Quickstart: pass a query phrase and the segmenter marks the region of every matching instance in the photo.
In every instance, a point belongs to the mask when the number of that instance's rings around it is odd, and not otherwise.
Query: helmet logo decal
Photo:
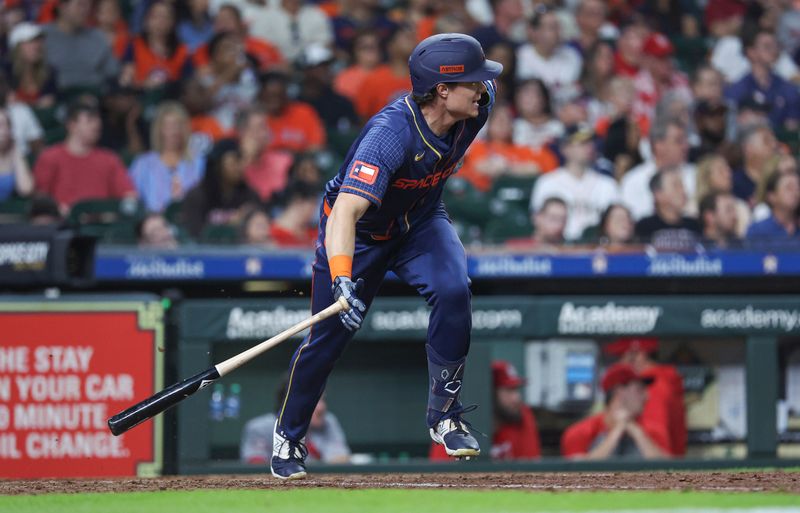
[[[464,72],[465,68],[466,67],[462,64],[458,65],[441,65],[439,68],[439,73],[460,73]]]

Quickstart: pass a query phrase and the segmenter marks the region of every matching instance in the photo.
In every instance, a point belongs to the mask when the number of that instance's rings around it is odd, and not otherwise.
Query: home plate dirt
[[[760,472],[749,471],[737,472],[617,472],[595,473],[510,473],[374,474],[336,474],[312,475],[304,481],[280,482],[268,475],[228,475],[96,480],[80,479],[0,480],[0,495],[61,493],[117,492],[209,489],[255,489],[326,488],[358,489],[375,488],[440,489],[511,489],[535,491],[647,490],[694,490],[728,492],[743,491],[768,491],[800,494],[800,473],[778,471]]]

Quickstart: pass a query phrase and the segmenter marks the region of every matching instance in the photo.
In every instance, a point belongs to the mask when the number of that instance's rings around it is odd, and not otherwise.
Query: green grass
[[[424,513],[434,511],[466,513],[477,512],[508,513],[534,511],[562,512],[613,511],[638,509],[717,508],[798,507],[798,495],[770,493],[650,492],[540,492],[504,491],[410,490],[361,490],[293,489],[287,490],[172,491],[101,494],[59,494],[32,496],[0,496],[0,513],[138,513],[142,512],[171,513],[242,513],[247,512],[292,513],[313,512],[326,513],[365,512],[388,513],[403,512]]]

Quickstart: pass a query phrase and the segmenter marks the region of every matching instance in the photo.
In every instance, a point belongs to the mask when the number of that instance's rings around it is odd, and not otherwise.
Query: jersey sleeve
[[[373,126],[359,143],[353,157],[347,166],[340,188],[340,192],[353,194],[366,198],[375,206],[380,206],[391,178],[394,173],[403,163],[405,156],[405,149],[400,135],[387,127],[379,126]]]

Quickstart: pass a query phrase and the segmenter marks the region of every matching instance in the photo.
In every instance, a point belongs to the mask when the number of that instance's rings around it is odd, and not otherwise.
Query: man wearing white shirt
[[[531,208],[532,212],[538,212],[548,198],[557,197],[564,201],[568,210],[567,222],[564,234],[566,240],[575,241],[580,239],[585,229],[597,224],[603,211],[611,204],[618,201],[619,195],[617,184],[613,179],[597,172],[590,167],[594,159],[593,134],[587,126],[573,126],[568,129],[561,143],[561,148],[565,158],[565,166],[540,177],[535,183],[532,196]]]
[[[304,0],[280,0],[279,6],[260,8],[249,8],[244,12],[248,22],[250,35],[269,41],[279,48],[285,59],[290,62],[294,62],[301,54],[305,47],[312,43],[318,43],[324,46],[330,46],[333,41],[333,34],[330,21],[321,9],[312,5],[304,5]]]
[[[630,170],[623,178],[621,182],[621,191],[623,203],[629,208],[636,221],[653,213],[653,197],[649,187],[650,180],[657,171],[669,167],[675,167],[680,170],[683,181],[684,188],[688,197],[687,205],[694,205],[694,199],[696,187],[696,170],[694,165],[687,163],[689,147],[686,129],[678,119],[657,120],[650,133],[650,141],[653,154],[653,158]]]

